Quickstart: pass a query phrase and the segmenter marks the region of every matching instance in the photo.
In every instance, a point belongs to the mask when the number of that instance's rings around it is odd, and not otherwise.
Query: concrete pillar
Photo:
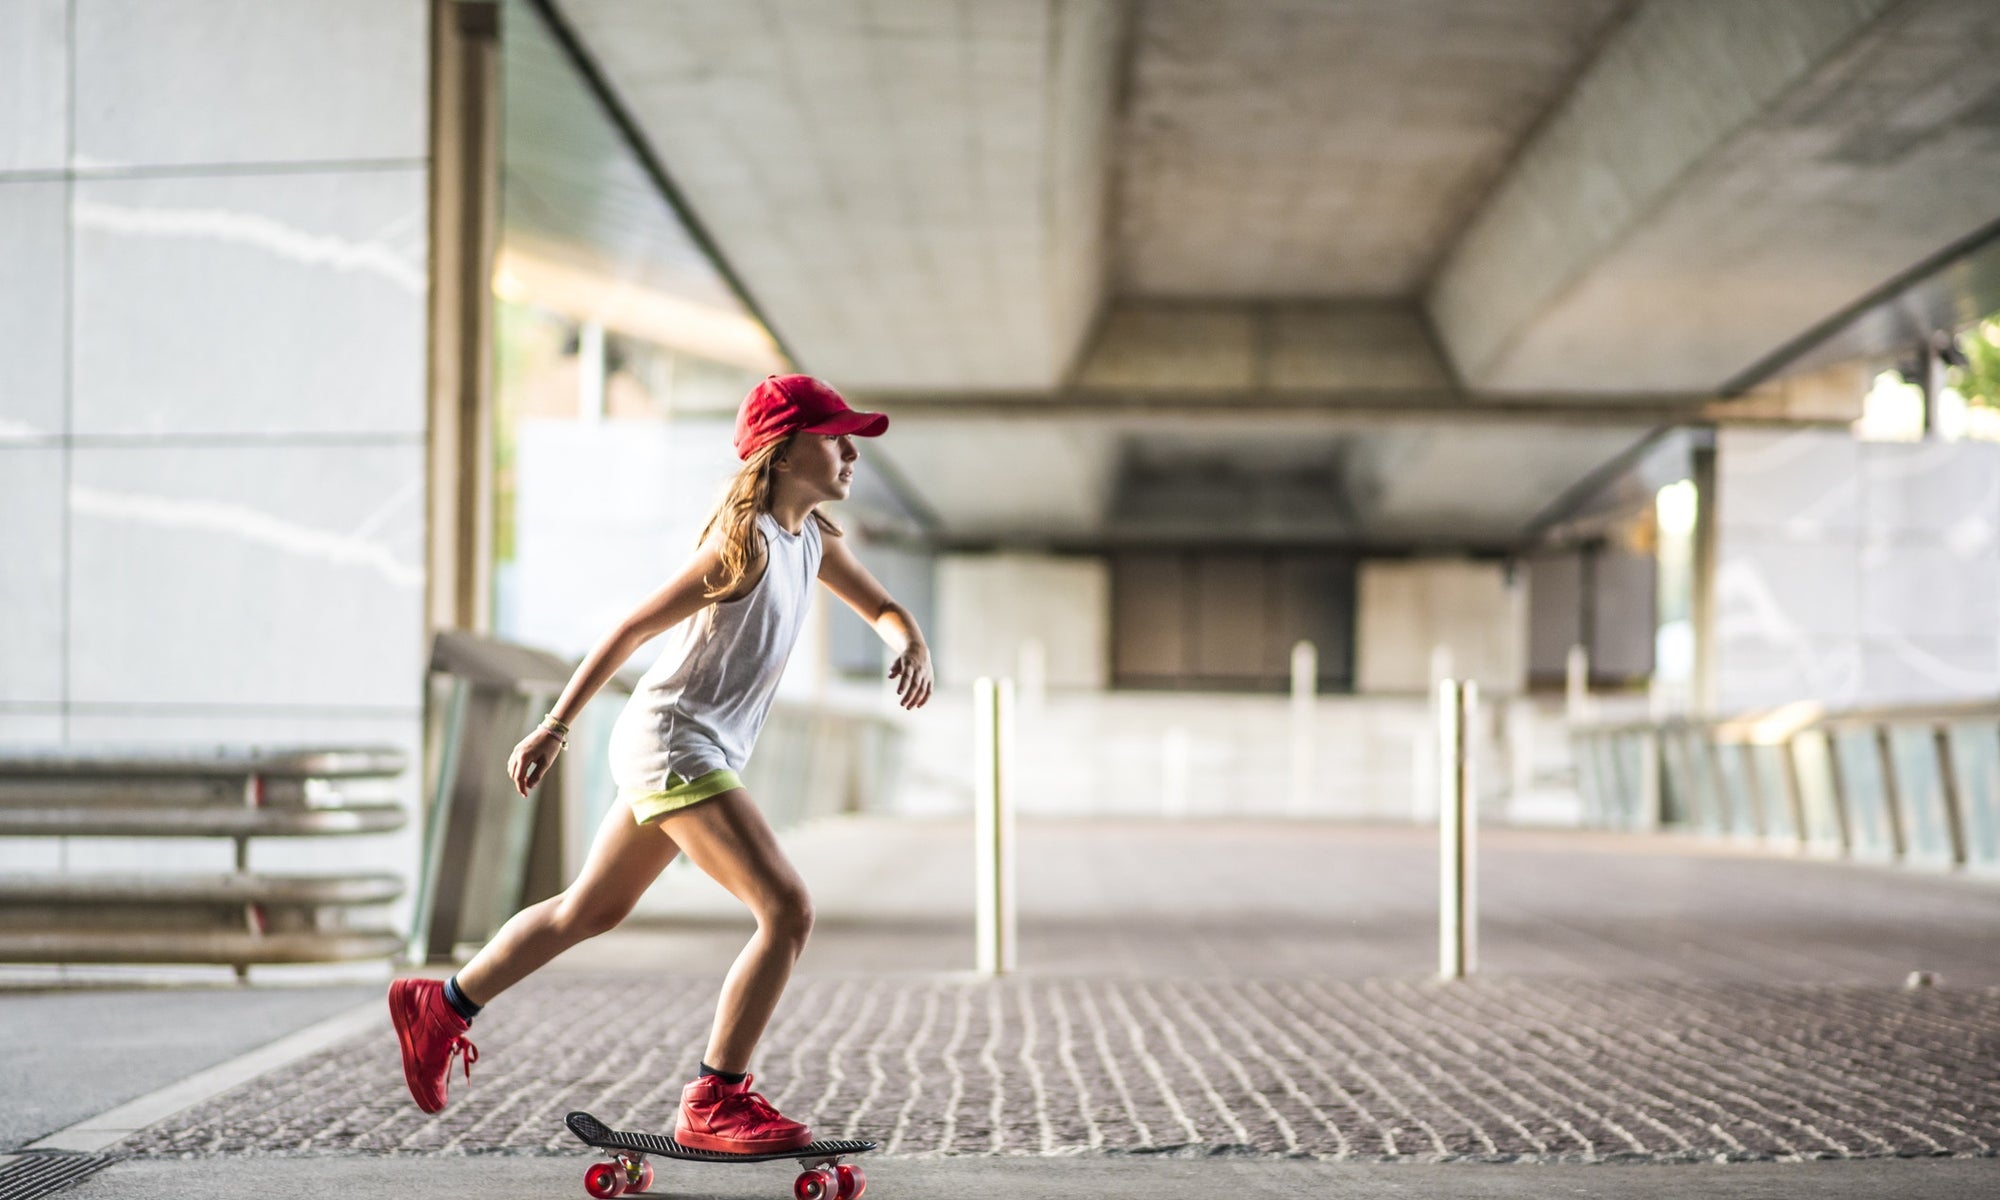
[[[492,618],[492,494],[493,300],[490,281],[498,242],[500,147],[500,5],[442,0],[433,8],[431,245],[433,258],[431,297],[428,616],[432,627],[490,633]]]
[[[1693,539],[1693,570],[1691,603],[1694,650],[1690,707],[1696,715],[1712,715],[1716,708],[1718,660],[1715,585],[1718,540],[1716,447],[1712,444],[1695,446],[1691,456],[1691,471],[1696,499],[1696,512]]]

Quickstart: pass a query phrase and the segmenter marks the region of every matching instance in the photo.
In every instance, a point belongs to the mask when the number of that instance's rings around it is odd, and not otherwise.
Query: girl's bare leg
[[[752,910],[759,927],[726,976],[703,1062],[730,1074],[743,1072],[776,1007],[813,925],[813,911],[803,882],[779,846],[775,836],[745,789],[735,789],[661,818],[661,826],[694,863]]]
[[[472,1003],[483,1005],[572,946],[618,926],[677,853],[679,846],[656,825],[637,825],[629,804],[616,799],[601,823],[581,873],[565,892],[520,911],[457,973],[459,988]]]

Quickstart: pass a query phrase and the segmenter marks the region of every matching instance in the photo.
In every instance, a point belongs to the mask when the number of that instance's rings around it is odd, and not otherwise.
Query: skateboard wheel
[[[620,1194],[624,1183],[624,1172],[617,1164],[605,1162],[591,1165],[586,1172],[584,1183],[587,1192],[600,1200],[610,1200]]]
[[[842,1163],[835,1168],[838,1186],[837,1200],[859,1200],[866,1188],[865,1175],[858,1166]]]
[[[802,1173],[795,1182],[794,1192],[795,1200],[835,1200],[838,1188],[833,1172],[823,1167],[815,1167]]]
[[[654,1181],[654,1169],[650,1162],[640,1163],[635,1172],[628,1172],[628,1184],[625,1190],[629,1192],[644,1192],[649,1191]]]

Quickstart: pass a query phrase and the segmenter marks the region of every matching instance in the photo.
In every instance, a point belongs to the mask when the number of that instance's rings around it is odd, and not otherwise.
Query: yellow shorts
[[[659,791],[643,792],[632,789],[620,789],[619,798],[629,804],[638,824],[647,824],[667,814],[744,785],[736,772],[729,769],[718,769],[704,774],[692,780],[683,780],[677,775],[669,774],[666,779],[667,787]]]

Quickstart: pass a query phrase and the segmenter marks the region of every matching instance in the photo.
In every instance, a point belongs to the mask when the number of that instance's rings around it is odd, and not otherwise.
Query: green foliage
[[[2000,409],[2000,318],[1987,318],[1958,336],[1958,346],[1970,362],[1966,368],[1951,368],[1947,374],[1947,382],[1972,405]]]

